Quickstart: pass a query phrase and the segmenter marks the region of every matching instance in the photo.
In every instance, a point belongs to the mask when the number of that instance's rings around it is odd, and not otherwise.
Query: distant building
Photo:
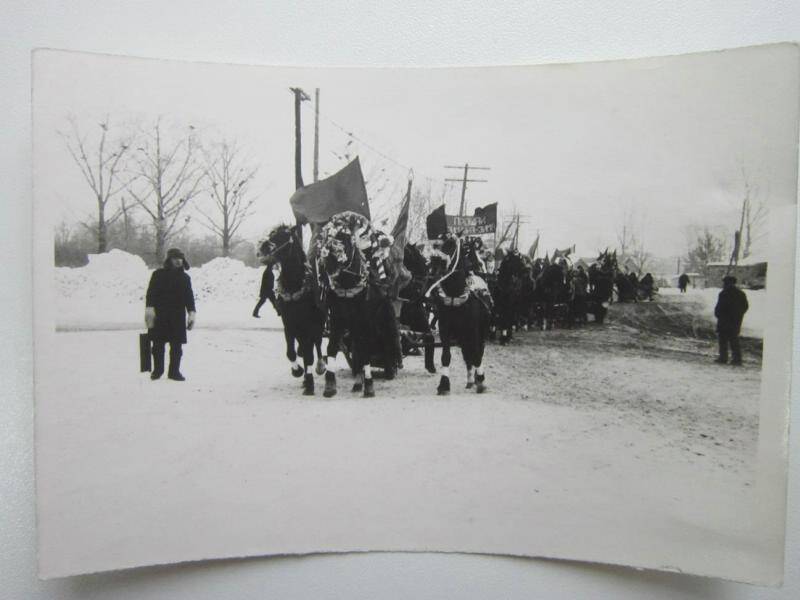
[[[729,267],[729,262],[719,262],[709,263],[707,266],[708,279],[707,284],[713,287],[720,287],[722,284],[722,279],[728,274],[735,276],[739,286],[749,289],[761,289],[766,287],[767,263],[762,257],[752,256],[747,258],[740,260],[737,265]]]

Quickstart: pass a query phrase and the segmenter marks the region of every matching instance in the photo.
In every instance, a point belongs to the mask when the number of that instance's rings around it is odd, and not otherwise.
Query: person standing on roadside
[[[182,251],[172,247],[168,252],[163,267],[153,272],[147,289],[146,298],[145,320],[152,345],[153,363],[152,380],[158,380],[164,373],[165,345],[170,344],[168,378],[175,381],[185,381],[180,371],[183,344],[187,343],[187,330],[194,328],[196,309],[190,278],[186,271],[190,268]]]
[[[682,273],[678,279],[678,285],[681,293],[686,293],[688,285],[690,281],[689,277],[686,273]]]
[[[726,275],[723,279],[723,288],[718,297],[718,301],[714,311],[717,319],[717,330],[719,342],[719,356],[715,362],[725,365],[728,361],[728,345],[732,354],[731,365],[742,365],[742,359],[739,338],[741,326],[744,315],[749,307],[745,293],[736,286],[736,277]]]

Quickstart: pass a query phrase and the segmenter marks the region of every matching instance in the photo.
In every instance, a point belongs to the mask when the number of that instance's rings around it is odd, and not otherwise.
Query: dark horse
[[[434,339],[430,324],[430,311],[424,296],[429,284],[428,271],[428,265],[426,259],[416,246],[412,244],[406,244],[404,251],[403,264],[410,273],[412,278],[400,291],[399,297],[402,303],[399,319],[401,325],[407,327],[412,331],[422,335],[424,346],[424,358],[426,370],[431,373],[436,373],[434,361]],[[404,352],[409,351],[408,342],[404,339]]]
[[[353,392],[363,391],[364,398],[375,396],[370,361],[370,325],[367,301],[369,267],[365,257],[359,248],[356,231],[365,232],[369,229],[369,222],[360,215],[348,212],[337,215],[323,227],[319,241],[319,264],[326,290],[330,334],[327,351],[328,360],[335,359],[342,343],[343,336],[348,332],[350,343],[350,364],[357,381],[353,385]],[[326,373],[324,397],[332,397],[337,393],[336,374],[329,368]]]
[[[467,369],[467,388],[471,388],[474,382],[477,392],[482,393],[486,391],[485,378],[482,363],[491,309],[477,294],[471,292],[469,283],[477,284],[475,275],[470,274],[476,256],[474,247],[456,236],[447,233],[441,248],[440,267],[436,281],[426,294],[432,296],[438,308],[439,329],[442,346],[442,365],[440,381],[436,391],[442,396],[450,392],[450,379],[451,345],[455,340],[460,346],[463,359]],[[488,289],[483,282],[483,290],[488,296]]]
[[[303,394],[314,395],[314,378],[310,368],[314,361],[314,348],[321,345],[325,316],[323,311],[317,305],[314,295],[313,276],[296,229],[285,225],[279,225],[270,232],[266,240],[261,243],[259,253],[261,260],[269,267],[276,262],[280,265],[276,303],[280,306],[280,313],[283,323],[286,342],[286,356],[293,365],[292,374],[296,376],[303,374]],[[295,340],[298,344],[298,349],[303,359],[303,368],[300,370],[295,349]]]
[[[499,331],[499,341],[501,345],[505,345],[512,339],[514,327],[517,323],[520,310],[520,305],[523,289],[523,280],[526,275],[526,266],[518,250],[512,250],[506,254],[501,263],[498,271],[494,298],[495,302],[495,310],[497,317],[497,327]]]
[[[565,271],[566,264],[560,264],[557,262],[552,262],[544,266],[536,281],[536,286],[539,291],[539,295],[544,305],[542,324],[542,330],[552,329],[556,320],[556,305],[569,302],[568,288]]]
[[[607,306],[613,302],[614,281],[618,270],[616,252],[611,253],[607,250],[599,254],[597,261],[591,265],[588,271],[589,283],[589,293],[587,305],[587,310],[594,315],[595,322],[602,324],[607,313]]]

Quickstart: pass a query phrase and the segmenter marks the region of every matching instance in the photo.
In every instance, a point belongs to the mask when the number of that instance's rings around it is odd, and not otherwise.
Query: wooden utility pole
[[[470,169],[475,170],[491,170],[491,167],[480,167],[470,166],[467,162],[462,166],[456,166],[446,165],[445,168],[456,169],[463,169],[463,178],[459,179],[445,179],[445,181],[462,182],[462,189],[460,206],[459,211],[459,216],[464,216],[466,208],[465,196],[467,184],[469,182],[486,182],[489,180],[483,179],[469,179],[468,174]]]
[[[300,88],[290,88],[294,95],[295,105],[295,172],[296,190],[304,186],[302,174],[301,151],[301,102],[310,100],[309,96]]]
[[[306,93],[300,88],[289,88],[294,95],[295,121],[295,174],[296,190],[304,186],[302,174],[301,133],[301,102],[311,100]],[[296,228],[302,246],[302,227],[298,218]]]
[[[317,183],[319,172],[319,115],[320,93],[320,88],[315,88],[315,117],[314,140],[314,146],[313,181]]]

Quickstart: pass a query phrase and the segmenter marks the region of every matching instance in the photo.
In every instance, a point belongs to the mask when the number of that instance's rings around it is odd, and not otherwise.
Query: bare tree
[[[693,228],[689,231],[690,241],[690,245],[686,259],[688,269],[694,271],[702,273],[706,278],[708,274],[708,264],[725,260],[727,245],[724,237],[713,232],[710,228],[706,226],[700,232]]]
[[[741,258],[747,258],[751,254],[753,244],[758,242],[764,235],[763,229],[766,223],[767,210],[765,201],[766,197],[760,193],[760,189],[753,179],[743,164],[741,168],[744,191],[743,196],[741,220],[739,230],[742,241]]]
[[[184,227],[190,221],[188,216],[181,222],[179,218],[190,201],[201,191],[200,187],[204,177],[204,170],[197,160],[198,147],[193,127],[189,125],[189,131],[171,143],[164,138],[160,118],[150,130],[144,133],[142,143],[132,155],[135,165],[134,175],[140,187],[130,186],[129,192],[138,205],[146,212],[151,219],[155,235],[155,259],[159,261],[163,260],[166,252],[166,243],[170,236]]]
[[[634,211],[629,208],[623,212],[622,219],[617,231],[617,239],[619,255],[621,262],[630,257],[631,252],[638,242],[636,233],[635,218]]]
[[[431,198],[432,190],[431,182],[429,180],[425,189],[414,188],[412,191],[412,196],[409,207],[409,218],[407,228],[407,239],[410,241],[418,241],[426,239],[427,235],[426,228],[426,221],[427,217],[433,210]]]
[[[88,141],[88,136],[81,133],[74,117],[68,117],[69,132],[59,132],[73,160],[80,170],[93,195],[97,210],[97,217],[94,225],[83,224],[96,235],[98,253],[105,253],[108,248],[108,227],[122,215],[121,209],[109,213],[112,201],[128,183],[120,180],[125,165],[124,158],[130,149],[131,141],[129,137],[123,137],[113,141],[109,139],[109,118],[107,116],[98,126],[101,132],[98,139],[93,143]]]
[[[205,210],[199,206],[195,207],[202,217],[201,224],[221,239],[222,256],[229,256],[235,236],[242,223],[250,214],[256,198],[249,193],[249,187],[259,168],[245,164],[236,144],[223,140],[211,150],[204,152],[204,174],[211,203],[211,210]]]
[[[644,239],[644,219],[642,215],[637,215],[637,211],[631,208],[626,208],[623,213],[617,232],[618,254],[621,264],[630,264],[640,276],[648,270],[653,258],[651,253],[647,251]]]
[[[649,269],[652,258],[651,253],[647,251],[643,242],[641,239],[636,239],[633,243],[628,256],[632,265],[636,271],[639,277]]]

